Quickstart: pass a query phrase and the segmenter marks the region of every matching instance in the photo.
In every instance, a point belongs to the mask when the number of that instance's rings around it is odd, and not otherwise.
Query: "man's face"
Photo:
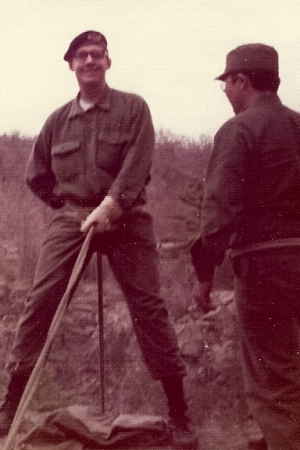
[[[243,84],[243,78],[241,78],[240,74],[231,74],[223,81],[224,85],[223,89],[228,99],[231,104],[235,114],[242,112],[245,108],[245,102]]]
[[[98,45],[85,45],[78,48],[72,59],[69,64],[71,69],[75,72],[79,84],[95,84],[102,83],[105,79],[105,72],[110,68],[111,62],[108,55],[107,51],[104,46]]]

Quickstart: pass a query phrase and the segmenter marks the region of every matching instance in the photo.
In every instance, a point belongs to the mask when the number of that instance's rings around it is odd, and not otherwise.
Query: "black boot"
[[[169,410],[169,426],[173,447],[179,449],[197,449],[198,440],[195,434],[190,427],[190,421],[187,415],[187,410],[188,408],[184,396],[183,385],[183,381],[182,377],[172,376],[174,377],[163,377],[161,380],[168,402]]]
[[[248,448],[252,450],[268,450],[268,446],[266,441],[263,436],[262,438],[253,439],[248,441]]]
[[[28,376],[13,374],[11,378],[7,388],[7,392],[4,400],[0,408],[0,436],[4,436],[8,434],[9,430],[14,418],[17,409],[28,380]]]

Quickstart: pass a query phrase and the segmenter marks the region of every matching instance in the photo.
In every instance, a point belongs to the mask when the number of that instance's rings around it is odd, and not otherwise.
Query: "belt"
[[[84,221],[87,217],[99,204],[92,206],[83,206],[71,201],[66,200],[64,206],[60,208],[56,211],[57,216],[60,216],[80,222]],[[144,205],[139,205],[131,207],[129,211],[124,213],[121,217],[129,217],[133,214],[144,212]]]
[[[230,253],[230,257],[233,258],[254,252],[269,249],[274,249],[290,247],[300,247],[300,240],[300,237],[280,239],[270,241],[263,242],[261,243],[257,243],[247,246],[235,249],[231,249]]]

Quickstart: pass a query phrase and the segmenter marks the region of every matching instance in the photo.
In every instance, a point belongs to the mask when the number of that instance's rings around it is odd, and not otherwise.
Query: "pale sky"
[[[89,29],[100,31],[107,37],[112,66],[107,75],[108,84],[114,88],[139,94],[146,100],[150,108],[156,130],[163,129],[195,140],[202,134],[213,135],[223,122],[234,114],[218,82],[213,79],[224,70],[226,53],[239,45],[251,42],[261,42],[275,47],[279,53],[281,85],[279,92],[281,99],[287,106],[300,111],[300,24],[300,0],[294,0],[78,0],[0,0],[0,15],[1,19],[0,38],[1,69],[0,74],[0,134],[18,132],[26,136],[34,136],[38,133],[47,117],[57,108],[76,96],[78,89],[75,77],[64,60],[63,56],[71,40],[80,33]]]

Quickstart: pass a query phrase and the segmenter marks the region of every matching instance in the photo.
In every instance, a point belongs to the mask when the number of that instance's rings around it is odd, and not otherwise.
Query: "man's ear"
[[[107,57],[107,68],[108,70],[111,66],[112,62],[110,58],[109,57],[108,55]]]
[[[237,76],[237,80],[236,82],[240,89],[242,89],[249,86],[250,81],[246,74],[240,73],[238,73]]]

